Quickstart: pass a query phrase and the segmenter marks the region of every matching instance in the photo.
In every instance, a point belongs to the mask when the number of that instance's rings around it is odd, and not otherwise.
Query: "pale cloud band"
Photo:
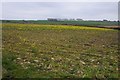
[[[118,3],[116,2],[7,2],[3,3],[2,7],[3,11],[2,9],[3,16],[2,14],[2,19],[38,19],[36,20],[42,19],[46,19],[50,17],[57,18],[80,18],[90,20],[100,20],[104,19],[113,20],[118,20]]]
[[[0,0],[3,2],[118,2],[120,0]]]

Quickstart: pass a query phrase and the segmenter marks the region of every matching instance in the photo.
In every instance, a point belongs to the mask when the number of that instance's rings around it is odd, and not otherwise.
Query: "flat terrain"
[[[118,78],[118,32],[117,30],[101,28],[95,28],[80,26],[57,25],[52,25],[32,24],[28,24],[8,23],[10,24],[4,23],[3,26],[2,30],[3,39],[2,37],[3,47],[2,51],[3,61],[3,77],[22,78],[66,78],[70,77],[75,78],[73,77],[80,78]]]
[[[24,23],[28,24],[26,23],[40,24],[47,24],[50,25],[50,24],[54,25],[52,24],[57,25],[73,25],[86,26],[96,27],[99,26],[97,27],[108,26],[113,26],[111,27],[115,26],[119,26],[117,25],[120,24],[120,22],[116,21],[89,21],[91,20],[85,21],[72,21],[68,20],[67,22],[67,20],[63,21],[55,21],[41,20],[2,20],[2,22],[7,23]]]

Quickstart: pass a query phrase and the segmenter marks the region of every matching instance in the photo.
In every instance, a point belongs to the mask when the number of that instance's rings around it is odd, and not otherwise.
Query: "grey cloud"
[[[75,2],[10,2],[6,3],[3,3],[3,12],[2,10],[3,14],[3,19],[45,19],[49,17],[64,18],[75,18],[92,19],[104,19],[113,20],[117,20],[117,6],[118,8],[117,2],[77,2],[79,3]]]

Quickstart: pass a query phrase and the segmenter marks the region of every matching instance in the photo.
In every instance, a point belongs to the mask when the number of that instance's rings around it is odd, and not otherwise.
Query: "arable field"
[[[2,20],[2,22],[7,23],[27,23],[40,24],[46,24],[51,25],[49,24],[54,25],[77,25],[82,26],[80,25],[85,26],[98,27],[99,27],[103,26],[101,27],[106,26],[118,26],[118,25],[120,22],[114,21],[56,21],[42,20]]]
[[[2,55],[3,77],[12,78],[118,78],[118,32],[117,30],[101,28],[95,28],[80,26],[59,25],[52,25],[32,24],[28,24],[8,23],[3,23],[2,26],[2,43],[3,41],[2,50]]]

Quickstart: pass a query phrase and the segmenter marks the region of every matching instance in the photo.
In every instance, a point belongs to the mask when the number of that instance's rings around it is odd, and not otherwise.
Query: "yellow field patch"
[[[2,26],[5,27],[13,27],[18,29],[21,30],[24,28],[30,28],[28,29],[32,28],[30,29],[34,28],[39,30],[40,28],[43,29],[41,28],[48,29],[67,29],[70,30],[68,29],[73,30],[114,30],[112,29],[101,28],[93,27],[79,26],[74,26],[68,25],[70,26],[66,25],[49,25],[35,24],[25,24],[11,23],[3,23]]]

